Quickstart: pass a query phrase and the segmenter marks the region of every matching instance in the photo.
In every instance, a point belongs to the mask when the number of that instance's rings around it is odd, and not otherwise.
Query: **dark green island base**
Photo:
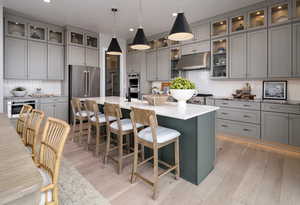
[[[186,120],[182,120],[163,116],[157,115],[159,125],[174,129],[181,133],[180,140],[180,177],[196,185],[200,184],[206,177],[214,168],[215,156],[215,111],[214,111]],[[159,150],[159,158],[167,163],[174,164],[174,146],[175,145],[171,144]],[[122,109],[123,117],[129,118],[130,110]],[[150,155],[150,150],[146,151],[146,155]]]

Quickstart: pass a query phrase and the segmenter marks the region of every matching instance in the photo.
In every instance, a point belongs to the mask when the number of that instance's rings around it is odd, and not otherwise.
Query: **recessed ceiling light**
[[[177,16],[177,13],[172,13],[172,16],[175,17]]]
[[[132,32],[135,30],[132,28],[130,28],[129,31]]]
[[[46,3],[51,3],[51,0],[42,0]]]

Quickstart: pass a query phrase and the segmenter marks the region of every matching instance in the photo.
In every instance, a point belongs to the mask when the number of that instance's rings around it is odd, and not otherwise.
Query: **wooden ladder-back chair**
[[[31,153],[33,158],[34,162],[37,162],[37,149],[37,142],[40,131],[40,127],[45,115],[44,112],[36,109],[33,109],[29,116],[29,118],[26,124],[25,132],[24,137],[25,145]]]
[[[61,161],[63,150],[65,143],[70,131],[70,126],[64,121],[49,117],[46,122],[45,128],[43,132],[41,143],[39,162],[38,167],[43,179],[43,187],[41,190],[41,200],[40,205],[58,205],[58,179]]]
[[[86,110],[84,110],[84,103],[81,102],[79,98],[75,98],[71,99],[71,104],[73,116],[73,120],[72,139],[73,141],[78,140],[81,145],[83,142],[83,137],[88,135],[87,133],[90,131],[88,130],[89,124],[89,116],[93,114],[92,113]],[[77,125],[76,127],[77,122],[78,120],[79,122],[79,129]]]
[[[17,120],[16,126],[16,130],[19,135],[21,138],[24,144],[25,140],[24,137],[24,133],[26,125],[26,123],[29,117],[29,113],[31,112],[32,108],[32,106],[28,105],[23,105],[23,106],[20,112],[19,116]]]
[[[106,120],[107,134],[106,150],[104,158],[104,164],[108,163],[107,162],[107,158],[109,157],[115,162],[117,162],[118,166],[118,174],[122,173],[123,165],[123,159],[133,156],[134,153],[130,151],[130,135],[133,134],[133,127],[130,119],[122,119],[122,113],[119,105],[115,104],[105,103],[104,106],[104,111]],[[111,148],[111,134],[115,134],[117,137],[117,146]],[[117,148],[118,150],[118,158],[116,159],[109,155],[109,153]],[[124,155],[123,151],[124,153],[123,147],[127,145],[127,153],[128,154]],[[114,118],[117,120],[111,124],[109,118]],[[137,124],[137,128],[140,128],[144,126],[141,124]],[[123,141],[124,135],[126,138],[126,143],[123,142],[124,140]]]
[[[153,187],[153,198],[156,199],[158,195],[158,187],[159,179],[166,174],[174,170],[175,170],[176,174],[175,176],[177,180],[180,174],[179,157],[179,139],[180,133],[175,130],[159,126],[157,120],[156,116],[155,111],[151,110],[147,110],[131,107],[132,112],[130,113],[133,126],[135,139],[134,140],[134,161],[132,174],[131,179],[131,183],[135,183],[134,182],[137,177],[149,184]],[[168,145],[174,142],[175,160],[175,165],[171,165],[165,162],[158,159],[158,150],[163,147]],[[154,176],[154,182],[144,177],[139,173],[137,172],[137,168],[151,160],[153,160]],[[153,156],[150,157],[144,160],[142,158],[142,162],[138,163],[138,145],[141,144],[153,150]],[[136,125],[139,123],[150,127],[148,127],[138,132]],[[158,165],[161,164],[165,167],[168,169],[161,173],[158,172]]]

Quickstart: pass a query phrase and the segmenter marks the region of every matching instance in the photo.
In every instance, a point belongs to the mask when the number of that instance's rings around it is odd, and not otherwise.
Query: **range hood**
[[[197,53],[185,55],[182,55],[176,67],[177,67],[178,70],[191,70],[208,69],[210,66],[210,53],[208,52],[200,52],[202,53]]]

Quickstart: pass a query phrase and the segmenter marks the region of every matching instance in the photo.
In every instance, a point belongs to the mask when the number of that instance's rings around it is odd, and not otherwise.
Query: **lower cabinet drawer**
[[[236,121],[249,123],[260,124],[260,111],[248,110],[234,109],[226,108],[222,108],[218,110],[217,111],[217,118],[221,119],[232,120]]]
[[[215,100],[215,105],[221,107],[238,108],[248,110],[260,110],[260,103],[256,102],[249,101],[245,101],[229,100]]]
[[[300,114],[300,105],[287,105],[283,104],[269,103],[262,103],[262,111],[267,111],[272,112],[283,113]]]
[[[216,128],[216,132],[219,134],[227,134],[235,136],[239,136],[244,137],[242,136],[249,137],[254,137],[259,139],[260,137],[260,126],[258,125],[253,125],[245,123],[235,122],[227,120],[225,120],[217,119]]]

